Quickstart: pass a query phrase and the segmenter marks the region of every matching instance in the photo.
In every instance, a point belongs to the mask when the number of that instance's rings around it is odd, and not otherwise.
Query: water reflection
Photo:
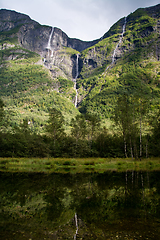
[[[0,173],[0,239],[81,239],[159,239],[160,233],[160,182],[159,180],[160,172],[133,172],[120,173],[116,172],[108,172],[101,174],[96,173],[71,175],[69,174],[36,174]]]

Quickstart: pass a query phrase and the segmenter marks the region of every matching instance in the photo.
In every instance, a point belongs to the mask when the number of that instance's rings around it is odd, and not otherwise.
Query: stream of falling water
[[[76,87],[77,83],[77,79],[79,74],[79,70],[78,65],[79,56],[77,53],[76,64],[76,75],[74,81],[74,87],[76,91],[75,102],[75,107],[77,107],[78,93],[78,91]]]
[[[53,57],[53,51],[51,47],[51,41],[54,30],[53,26],[52,29],[51,33],[49,37],[48,44],[46,49],[50,50],[51,52],[51,57]],[[49,52],[48,53],[49,55]]]
[[[119,46],[122,42],[123,36],[125,32],[126,25],[127,21],[126,22],[126,18],[125,16],[124,25],[123,23],[122,33],[119,40],[118,44],[117,44],[112,56],[112,66],[115,61],[115,57],[117,50]]]
[[[76,237],[78,233],[78,225],[77,214],[75,212],[75,218],[76,228],[76,232],[74,236],[74,240],[76,240]]]

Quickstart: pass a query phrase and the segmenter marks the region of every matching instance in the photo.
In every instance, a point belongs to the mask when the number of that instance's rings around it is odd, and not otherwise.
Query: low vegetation
[[[131,158],[129,159],[98,158],[42,158],[0,158],[0,171],[7,172],[38,172],[53,173],[51,172],[58,173],[65,173],[69,172],[72,173],[89,172],[87,173],[93,172],[97,172],[101,173],[107,171],[114,171],[118,172],[131,171],[149,171],[160,170],[160,158],[153,158],[143,159],[140,161],[133,161]]]

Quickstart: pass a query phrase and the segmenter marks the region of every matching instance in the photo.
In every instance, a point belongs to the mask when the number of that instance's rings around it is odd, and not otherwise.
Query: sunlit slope
[[[3,100],[5,104],[5,108],[8,112],[8,117],[11,126],[19,125],[24,118],[31,122],[34,130],[42,132],[48,118],[48,109],[54,107],[61,111],[69,124],[70,119],[78,113],[78,110],[83,113],[99,113],[104,119],[112,117],[114,106],[118,96],[123,88],[125,75],[126,73],[130,81],[134,80],[136,85],[136,79],[142,80],[142,83],[149,87],[153,97],[156,106],[159,101],[160,79],[160,65],[159,61],[160,57],[160,4],[154,7],[143,9],[139,9],[125,18],[125,16],[112,26],[108,32],[104,34],[100,41],[95,41],[96,45],[86,48],[88,43],[84,43],[79,40],[72,40],[72,44],[67,47],[67,35],[63,34],[60,30],[56,29],[55,35],[51,42],[51,46],[56,47],[53,55],[45,50],[41,53],[43,40],[47,46],[51,32],[51,28],[46,26],[42,26],[28,18],[23,19],[21,15],[21,22],[9,21],[3,22],[4,26],[0,33],[0,96]],[[37,45],[34,46],[31,34],[33,30],[43,33],[43,38],[39,39],[35,39]],[[74,81],[77,67],[76,63],[78,53],[78,77],[76,86],[78,95],[77,98],[77,108],[74,107],[76,92]],[[81,48],[86,50],[80,52],[72,48],[79,43],[81,44]],[[7,25],[13,28],[5,29]],[[27,37],[25,40],[25,28]],[[32,51],[35,46],[36,52]]]
[[[40,57],[36,56],[35,57],[23,59],[24,60],[12,60],[5,62],[3,61],[1,66],[0,73],[0,80],[1,84],[0,93],[1,97],[4,101],[5,107],[8,113],[9,120],[12,126],[20,124],[24,119],[28,119],[33,125],[34,130],[39,130],[45,125],[48,118],[48,109],[54,107],[62,111],[66,119],[71,119],[71,117],[77,114],[77,110],[72,102],[72,94],[74,98],[75,92],[73,86],[73,82],[67,79],[62,78],[53,79],[50,74],[49,70],[42,65],[40,65]]]
[[[81,57],[83,61],[81,75],[78,84],[81,101],[79,108],[81,112],[99,112],[105,117],[110,117],[112,114],[112,110],[120,87],[123,74],[130,73],[145,81],[153,91],[153,97],[159,98],[160,65],[159,61],[160,53],[160,40],[159,36],[160,30],[160,18],[159,14],[160,4],[156,7],[145,9],[140,9],[129,15],[126,19],[125,31],[122,38],[123,27],[125,22],[125,18],[120,20],[104,35],[102,40],[94,46],[87,49],[82,52]],[[113,60],[113,54],[114,56],[114,63]]]

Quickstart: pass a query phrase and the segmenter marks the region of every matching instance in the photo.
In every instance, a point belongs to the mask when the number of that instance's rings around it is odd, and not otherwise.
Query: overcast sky
[[[159,0],[0,0],[0,9],[2,8],[12,10],[29,15],[33,20],[35,20],[41,24],[59,28],[66,33],[69,37],[74,38],[78,38],[82,40],[88,41],[96,39],[102,37],[104,33],[108,31],[111,26],[121,18],[128,15],[133,12],[138,8],[153,6],[159,4],[160,2]]]

